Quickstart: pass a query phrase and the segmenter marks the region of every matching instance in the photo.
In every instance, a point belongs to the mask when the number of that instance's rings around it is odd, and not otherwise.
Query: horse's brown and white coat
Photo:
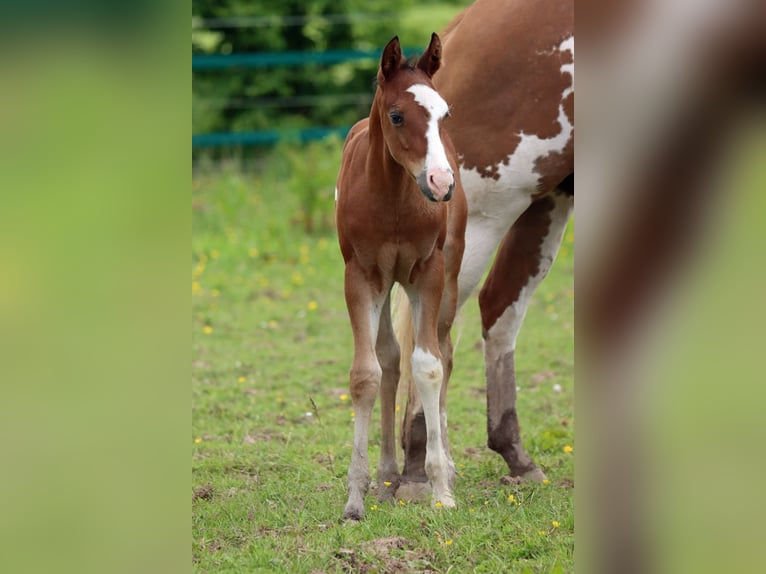
[[[515,404],[516,388],[514,365],[515,343],[533,292],[547,273],[557,253],[573,206],[574,172],[574,40],[572,3],[558,0],[478,0],[454,19],[443,35],[445,69],[434,81],[435,87],[450,106],[451,120],[445,125],[458,153],[461,178],[468,202],[469,212],[465,238],[465,253],[459,277],[458,307],[474,292],[497,250],[490,273],[479,295],[483,329],[487,385],[488,445],[504,457],[512,474],[540,480],[545,477],[522,447]],[[424,442],[423,419],[417,394],[411,387],[402,432],[405,461],[405,480],[423,481]]]
[[[441,64],[441,42],[434,33],[428,48],[415,66],[405,63],[396,37],[383,50],[376,91],[369,118],[356,123],[347,137],[336,189],[337,196],[336,217],[340,247],[345,263],[345,296],[354,339],[354,354],[350,375],[350,390],[355,412],[354,447],[348,473],[349,496],[343,516],[359,520],[364,514],[364,497],[369,485],[367,446],[371,412],[379,390],[381,397],[382,442],[377,481],[392,486],[380,490],[381,499],[392,498],[400,481],[395,452],[394,425],[396,391],[399,379],[400,352],[391,324],[390,291],[394,281],[400,284],[412,304],[415,328],[415,347],[409,359],[414,382],[422,401],[423,419],[428,430],[424,448],[424,471],[431,484],[434,502],[447,507],[454,506],[452,491],[454,468],[443,444],[440,405],[442,382],[446,366],[451,363],[449,331],[457,305],[457,280],[462,254],[467,207],[457,172],[456,154],[441,124],[449,109],[445,101],[434,89],[430,80]]]

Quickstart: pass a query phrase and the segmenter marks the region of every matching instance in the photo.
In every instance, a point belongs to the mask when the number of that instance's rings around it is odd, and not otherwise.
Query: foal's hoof
[[[364,519],[364,512],[357,509],[350,509],[346,508],[343,513],[343,519],[347,521],[351,521],[358,522]]]
[[[446,495],[439,498],[438,501],[435,497],[432,502],[432,506],[436,508],[447,508],[451,509],[456,508],[456,504],[453,497],[450,495]]]

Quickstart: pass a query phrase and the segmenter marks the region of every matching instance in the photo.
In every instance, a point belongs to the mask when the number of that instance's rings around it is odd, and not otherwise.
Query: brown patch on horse
[[[424,482],[428,480],[425,474],[425,464],[427,433],[424,412],[421,410],[412,416],[410,424],[404,426],[402,437],[402,447],[407,450],[407,455],[402,473],[402,480],[409,482]]]
[[[556,205],[552,198],[546,197],[533,202],[530,206],[515,223],[509,231],[501,245],[489,275],[479,294],[479,301],[482,313],[482,324],[485,335],[507,308],[517,300],[522,289],[527,283],[529,278],[539,274],[542,243],[546,236],[551,222],[551,212]]]
[[[572,53],[559,49],[562,42],[573,34],[573,4],[556,0],[543,0],[530,7],[529,3],[500,0],[479,0],[461,14],[458,22],[452,24],[444,41],[444,58],[446,62],[471,62],[459,71],[437,77],[434,85],[451,105],[453,119],[448,128],[465,169],[476,169],[485,177],[498,178],[496,165],[507,162],[521,141],[521,134],[534,135],[544,139],[553,138],[563,130],[558,120],[560,103],[573,80],[569,73],[562,73],[561,66],[572,62]],[[553,185],[572,170],[573,154],[568,150],[564,155],[570,164],[560,173],[552,176]],[[573,97],[567,97],[564,103],[567,116],[573,122]],[[505,48],[487,52],[482,50],[486,43]],[[534,10],[534,26],[530,25],[530,9]],[[477,44],[476,37],[490,38]],[[487,69],[494,71],[487,76]]]

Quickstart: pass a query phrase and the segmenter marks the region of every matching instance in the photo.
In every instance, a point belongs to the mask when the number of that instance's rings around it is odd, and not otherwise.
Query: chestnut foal
[[[453,507],[454,467],[442,441],[440,403],[443,376],[451,362],[450,329],[457,306],[457,279],[463,254],[467,207],[459,179],[454,149],[440,123],[448,114],[448,105],[433,87],[431,79],[441,64],[441,41],[434,33],[426,52],[415,62],[404,61],[397,36],[385,46],[377,76],[377,88],[369,116],[353,126],[345,143],[336,192],[336,218],[340,247],[345,263],[345,296],[354,339],[354,352],[350,375],[350,391],[355,411],[354,445],[348,475],[349,495],[343,517],[359,521],[364,515],[364,497],[369,486],[368,459],[368,429],[378,390],[381,394],[382,422],[381,458],[378,469],[379,499],[392,500],[400,481],[396,458],[394,432],[395,400],[399,377],[399,347],[392,329],[389,294],[395,281],[405,290],[414,312],[415,348],[411,358],[413,377],[422,401],[427,434],[425,468],[433,492],[433,503]]]

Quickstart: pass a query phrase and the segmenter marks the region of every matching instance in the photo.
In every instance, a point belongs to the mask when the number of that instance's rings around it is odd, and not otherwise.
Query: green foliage
[[[243,0],[193,0],[192,53],[197,54],[221,54],[250,52],[321,51],[339,49],[373,50],[382,48],[393,35],[399,34],[406,46],[425,46],[431,32],[441,29],[458,11],[463,2],[413,2],[409,0],[390,0],[385,3],[370,3],[363,0],[318,0],[247,2]],[[346,127],[368,114],[377,62],[364,61],[333,64],[309,64],[297,67],[272,67],[260,69],[234,69],[195,71],[193,79],[192,121],[194,133],[290,128],[310,126]],[[246,27],[231,27],[219,19],[233,16],[252,18]],[[206,28],[201,27],[201,21],[213,22]],[[344,14],[353,15],[348,19],[336,18]]]
[[[454,335],[458,341],[448,403],[452,452],[459,474],[456,488],[457,510],[444,511],[423,503],[379,504],[371,493],[366,499],[367,519],[359,524],[341,524],[353,432],[353,409],[347,396],[352,340],[343,295],[343,264],[332,227],[334,182],[325,184],[340,158],[339,140],[304,148],[284,145],[247,174],[235,164],[216,171],[200,170],[193,181],[192,334],[192,555],[195,571],[282,572],[404,571],[573,572],[573,455],[563,448],[573,444],[573,311],[571,230],[567,232],[559,258],[533,300],[517,345],[518,409],[528,450],[549,476],[550,484],[502,485],[498,479],[508,471],[500,457],[486,448],[484,384],[480,326],[475,300],[468,303]],[[370,471],[374,478],[380,446],[379,410],[375,408],[370,435]],[[305,201],[294,186],[313,186],[314,231],[306,234]]]

